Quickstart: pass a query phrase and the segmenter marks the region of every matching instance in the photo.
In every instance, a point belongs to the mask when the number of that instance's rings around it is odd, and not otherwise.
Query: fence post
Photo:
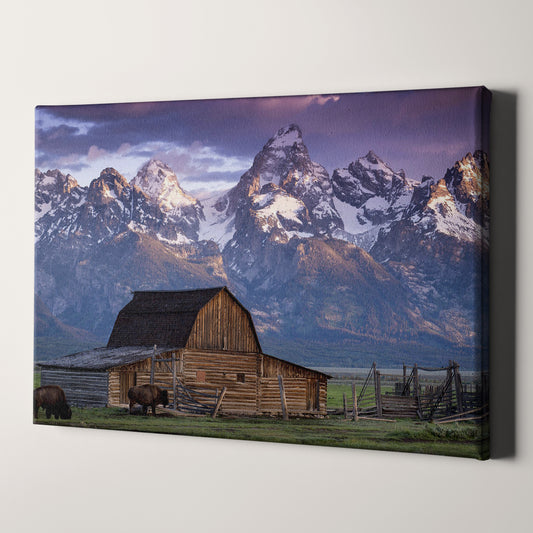
[[[283,417],[284,421],[289,419],[288,414],[286,399],[282,376],[278,374],[278,379],[280,394],[281,404]]]
[[[380,418],[383,416],[382,410],[381,389],[381,375],[379,371],[376,371],[375,375],[376,377],[376,399],[377,417]]]
[[[226,392],[226,387],[223,387],[223,388],[220,395],[217,400],[216,406],[213,412],[212,417],[214,419],[215,419],[220,408],[221,404]]]
[[[462,382],[461,377],[458,370],[460,365],[455,361],[453,361],[453,366],[455,381],[456,396],[457,400],[458,412],[462,413],[464,409],[463,404],[463,399]]]
[[[176,358],[176,353],[172,351],[172,376],[173,398],[173,409],[177,411],[177,379]]]
[[[352,412],[353,420],[355,422],[359,421],[358,420],[358,412],[357,397],[355,380],[352,384],[353,407],[353,414]]]
[[[346,419],[348,418],[347,411],[347,406],[346,393],[343,393],[343,404],[344,418]]]

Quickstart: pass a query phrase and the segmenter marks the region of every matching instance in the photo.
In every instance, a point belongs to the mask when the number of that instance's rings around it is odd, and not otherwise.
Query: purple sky
[[[312,160],[322,164],[330,173],[373,150],[395,170],[404,169],[408,177],[419,179],[424,175],[443,176],[446,170],[467,153],[481,147],[477,130],[480,88],[452,89],[283,97],[69,106],[44,106],[36,108],[36,167],[42,170],[58,168],[73,175],[83,185],[87,185],[106,167],[113,166],[129,180],[148,159],[155,157],[170,165],[184,188],[192,192],[226,188],[234,184],[250,166],[256,154],[279,128],[294,122],[300,126]]]

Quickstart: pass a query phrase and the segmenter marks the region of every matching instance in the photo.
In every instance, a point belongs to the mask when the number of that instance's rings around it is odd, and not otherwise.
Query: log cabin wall
[[[127,392],[131,386],[149,384],[151,379],[151,357],[139,362],[112,368],[109,370],[108,401],[108,406],[123,406],[130,403],[127,397]],[[172,352],[168,352],[156,355],[154,372],[155,376],[155,384],[163,387],[168,388],[169,401],[173,403],[172,379],[173,381],[172,367],[171,363],[165,360],[172,358]],[[175,351],[177,368],[178,372],[176,377],[180,378],[179,369],[180,351]]]
[[[104,371],[84,371],[65,369],[42,368],[41,373],[41,386],[48,385],[59,385],[64,391],[69,405],[77,407],[104,407],[107,405],[108,383],[108,374]]]
[[[232,352],[257,353],[261,352],[251,317],[225,289],[208,302],[198,313],[186,346],[186,349],[227,351]]]
[[[313,413],[322,415],[326,415],[327,391],[327,377],[319,372],[296,365],[265,354],[261,354],[260,367],[260,383],[261,387],[259,392],[260,406],[260,411],[273,414],[281,412],[278,375],[283,376],[287,402],[288,412],[307,414]]]
[[[176,359],[176,377],[187,387],[203,389],[214,392],[226,386],[226,393],[220,412],[226,414],[254,416],[258,414],[273,415],[281,415],[281,402],[278,375],[283,376],[288,412],[292,414],[326,414],[327,390],[327,380],[323,374],[275,358],[264,354],[233,352],[213,352],[205,350],[178,350],[174,352]],[[114,368],[109,371],[108,406],[123,406],[128,404],[127,391],[130,386],[146,384],[150,383],[151,369],[151,358],[142,361]],[[171,358],[172,352],[156,355],[154,374],[155,384],[167,388],[170,402],[173,403]]]
[[[184,363],[182,380],[185,386],[196,388],[204,388],[213,391],[220,391],[226,386],[226,393],[221,408],[221,413],[253,415],[257,413],[258,385],[258,354],[252,353],[212,352],[196,350],[187,350],[184,354],[183,359]]]
[[[327,383],[315,379],[303,378],[284,378],[283,379],[288,412],[294,415],[326,415],[327,387]],[[279,384],[278,378],[268,377],[259,379],[258,408],[259,414],[278,415],[282,415]]]

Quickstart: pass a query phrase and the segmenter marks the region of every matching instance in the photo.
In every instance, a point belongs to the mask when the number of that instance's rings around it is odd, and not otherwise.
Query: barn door
[[[129,404],[128,394],[128,390],[132,387],[136,385],[136,372],[126,371],[128,372],[120,372],[120,404]]]
[[[318,380],[308,379],[307,382],[307,411],[314,411],[318,410]]]

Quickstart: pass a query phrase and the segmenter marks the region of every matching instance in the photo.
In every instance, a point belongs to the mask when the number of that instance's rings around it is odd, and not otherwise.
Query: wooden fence
[[[479,382],[463,385],[458,363],[450,360],[447,366],[436,368],[421,367],[415,364],[411,367],[404,365],[402,375],[381,373],[373,363],[357,395],[354,382],[352,385],[352,395],[349,400],[344,394],[342,410],[329,410],[330,414],[344,414],[345,418],[357,419],[357,417],[386,419],[405,418],[417,418],[421,420],[434,420],[439,419],[443,421],[468,420],[480,419],[488,416],[488,373],[481,373]],[[427,378],[433,373],[445,374],[443,378]]]

